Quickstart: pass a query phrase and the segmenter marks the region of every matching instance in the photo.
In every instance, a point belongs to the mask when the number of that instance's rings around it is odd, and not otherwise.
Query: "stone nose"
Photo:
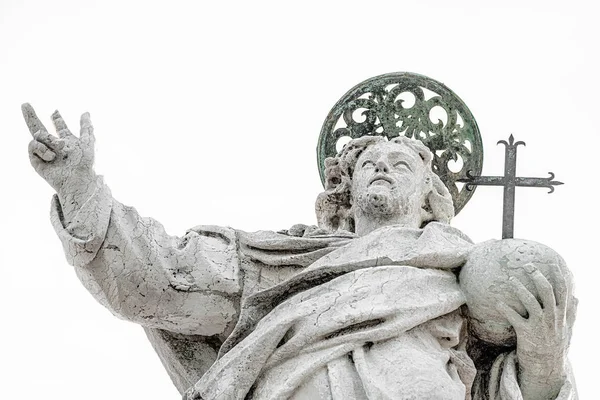
[[[389,168],[386,162],[382,160],[378,160],[375,166],[375,172],[378,173],[389,173]]]

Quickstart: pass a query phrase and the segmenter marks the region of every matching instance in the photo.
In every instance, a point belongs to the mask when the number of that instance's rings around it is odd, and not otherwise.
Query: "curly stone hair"
[[[319,227],[328,231],[346,230],[351,232],[355,232],[355,224],[351,198],[352,178],[357,162],[361,154],[370,146],[387,141],[386,137],[378,136],[365,136],[352,140],[334,157],[330,157],[325,160],[325,191],[318,195],[315,206]],[[448,190],[439,177],[431,169],[432,153],[421,141],[400,136],[390,140],[390,142],[406,146],[416,152],[426,166],[426,179],[432,183],[430,192],[426,195],[421,210],[422,227],[433,220],[445,223],[449,223],[454,214],[454,210],[452,198]]]

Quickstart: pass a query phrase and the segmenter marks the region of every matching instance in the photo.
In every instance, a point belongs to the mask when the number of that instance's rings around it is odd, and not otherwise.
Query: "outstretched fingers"
[[[93,125],[92,125],[89,112],[85,112],[87,113],[82,114],[80,121],[80,139],[93,144],[95,141]]]
[[[50,134],[37,116],[34,109],[29,103],[22,104],[22,108],[23,115],[30,132],[36,141],[40,142],[50,150],[54,152],[61,150],[65,144],[56,137]]]
[[[538,293],[544,309],[549,308],[556,308],[557,303],[552,284],[548,280],[536,267],[532,265],[531,278],[536,288]]]
[[[60,114],[58,110],[56,110],[52,115],[52,120],[54,124],[56,130],[60,138],[65,138],[71,135],[72,135],[66,124],[66,123]]]
[[[533,317],[538,318],[542,313],[542,308],[540,304],[536,298],[519,280],[514,277],[510,277],[509,281],[516,296],[521,302],[527,311],[528,315],[528,319]]]
[[[555,292],[557,308],[557,312],[562,315],[566,313],[572,302],[573,298],[572,290],[573,288],[571,282],[568,280],[566,275],[568,272],[557,271],[555,274]]]
[[[47,132],[47,130],[37,116],[32,106],[28,103],[24,103],[21,107],[23,116],[31,134],[33,135],[40,131]]]
[[[568,306],[565,311],[565,321],[569,330],[571,329],[575,321],[576,316],[577,312],[578,299],[576,297],[572,296],[568,299]]]
[[[522,317],[519,313],[509,306],[502,302],[498,302],[497,307],[498,311],[505,317],[515,330],[519,330],[526,321],[526,319]]]

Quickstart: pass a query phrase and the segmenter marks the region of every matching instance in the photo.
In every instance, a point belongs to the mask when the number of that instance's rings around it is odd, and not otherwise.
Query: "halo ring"
[[[433,153],[432,169],[442,180],[452,195],[456,215],[458,214],[472,196],[474,191],[459,183],[460,179],[466,178],[468,173],[475,175],[481,175],[483,160],[483,149],[480,132],[474,116],[463,101],[451,90],[443,84],[423,75],[406,72],[394,72],[370,78],[358,84],[341,97],[328,114],[323,124],[317,146],[317,159],[321,182],[325,182],[325,159],[337,155],[336,147],[341,137],[353,139],[367,135],[379,135],[391,139],[400,135],[421,140]],[[414,100],[414,104],[409,104],[411,95]],[[443,117],[445,111],[445,122]]]

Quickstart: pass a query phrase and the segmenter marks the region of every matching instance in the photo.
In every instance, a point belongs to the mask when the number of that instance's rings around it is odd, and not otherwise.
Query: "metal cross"
[[[497,144],[505,144],[505,169],[504,176],[475,176],[471,175],[471,171],[467,171],[467,178],[456,180],[465,183],[467,190],[473,190],[474,186],[482,185],[489,186],[504,186],[503,223],[502,239],[513,238],[514,224],[515,190],[515,186],[540,187],[546,187],[550,189],[549,193],[553,193],[555,185],[562,185],[563,183],[558,181],[554,181],[554,174],[549,172],[550,177],[546,178],[524,177],[516,177],[516,162],[517,146],[526,144],[521,141],[515,143],[513,135],[511,133],[508,143],[501,139]]]

